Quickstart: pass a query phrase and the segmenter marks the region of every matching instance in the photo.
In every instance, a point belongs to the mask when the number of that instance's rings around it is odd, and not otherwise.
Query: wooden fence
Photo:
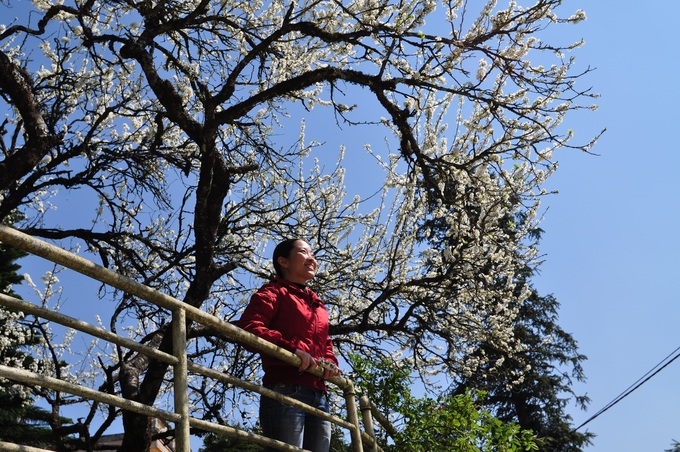
[[[365,395],[361,397],[360,404],[365,432],[361,429],[357,407],[357,395],[352,381],[342,377],[335,377],[327,380],[342,389],[347,413],[346,420],[321,411],[258,385],[188,361],[187,356],[186,320],[191,320],[214,330],[257,351],[271,355],[293,366],[300,366],[300,357],[216,317],[74,254],[6,226],[0,225],[0,241],[66,267],[172,312],[173,354],[168,354],[88,323],[7,295],[0,294],[0,306],[33,315],[88,334],[106,341],[146,355],[173,367],[173,381],[174,413],[62,380],[16,368],[0,365],[0,377],[31,386],[39,386],[63,392],[171,422],[175,427],[175,449],[180,452],[190,452],[190,427],[229,437],[241,438],[251,442],[285,451],[302,451],[296,447],[239,429],[194,418],[189,415],[189,399],[188,376],[189,371],[290,404],[327,420],[349,431],[353,452],[361,452],[366,447],[372,451],[381,451],[373,436],[373,415],[389,433],[395,431]],[[32,452],[40,449],[0,441],[0,451],[13,451]],[[313,373],[322,377],[323,370],[318,366]]]

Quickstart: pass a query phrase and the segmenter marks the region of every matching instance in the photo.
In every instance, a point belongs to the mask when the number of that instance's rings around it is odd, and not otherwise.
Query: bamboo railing
[[[0,365],[0,376],[26,385],[39,386],[79,396],[84,398],[171,422],[175,425],[175,449],[180,452],[190,452],[190,426],[223,436],[239,438],[265,446],[287,451],[299,451],[303,450],[278,441],[231,427],[205,421],[189,416],[188,377],[189,371],[269,397],[297,407],[327,420],[349,431],[353,452],[362,452],[364,443],[373,451],[381,450],[374,438],[372,415],[382,424],[387,420],[365,396],[361,398],[361,409],[366,431],[361,430],[356,401],[356,392],[352,381],[342,377],[334,377],[327,380],[342,389],[346,408],[346,420],[319,410],[263,387],[188,361],[186,350],[186,320],[190,319],[247,346],[251,349],[274,356],[290,365],[300,366],[300,359],[297,355],[249,333],[223,320],[81,257],[4,225],[0,225],[0,241],[58,264],[171,311],[172,315],[173,354],[169,354],[129,339],[88,323],[7,295],[0,294],[0,306],[30,314],[88,334],[106,341],[146,355],[173,367],[173,383],[174,413],[62,380],[16,368]],[[35,448],[0,441],[0,451],[40,451]],[[312,373],[321,377],[324,370],[318,367]],[[387,423],[383,425],[389,433],[393,428]]]

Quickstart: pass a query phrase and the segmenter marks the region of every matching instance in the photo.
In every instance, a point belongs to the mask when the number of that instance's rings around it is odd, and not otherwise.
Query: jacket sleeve
[[[337,357],[335,355],[331,338],[329,336],[327,339],[324,358],[329,361],[333,362],[337,367],[339,364]]]
[[[298,348],[296,343],[288,339],[284,338],[280,331],[269,328],[278,309],[278,302],[276,294],[269,291],[258,291],[253,295],[240,320],[238,326],[247,331],[278,346],[293,352]]]

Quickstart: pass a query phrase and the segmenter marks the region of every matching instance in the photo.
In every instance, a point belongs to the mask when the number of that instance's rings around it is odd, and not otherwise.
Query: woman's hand
[[[324,370],[323,377],[325,380],[340,375],[340,371],[333,362],[320,358],[317,360],[313,358],[310,354],[300,349],[296,349],[295,354],[302,360],[298,371],[301,373],[308,371],[313,371],[317,366],[321,366]]]
[[[323,379],[328,379],[340,375],[340,370],[336,367],[332,369],[328,368],[324,369],[324,374]]]
[[[317,367],[317,363],[315,359],[308,353],[300,349],[296,349],[295,354],[301,359],[301,363],[299,369],[299,371],[301,374],[306,371],[313,371]]]
[[[328,379],[340,375],[340,371],[334,362],[327,360],[323,358],[319,358],[317,361],[317,365],[321,366],[324,370],[323,378]]]

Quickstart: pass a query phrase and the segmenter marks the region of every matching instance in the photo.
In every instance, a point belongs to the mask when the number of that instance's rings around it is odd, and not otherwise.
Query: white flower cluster
[[[23,208],[22,226],[64,231],[66,237],[84,244],[82,252],[101,260],[107,267],[232,321],[238,318],[251,292],[270,276],[271,243],[293,236],[306,238],[317,251],[320,267],[313,285],[329,308],[341,355],[353,348],[378,356],[388,350],[399,350],[423,375],[472,373],[482,365],[502,366],[474,348],[483,341],[511,354],[523,348],[512,327],[518,308],[529,294],[518,280],[519,269],[535,263],[538,253],[530,233],[538,225],[544,182],[555,172],[557,150],[573,146],[565,119],[582,101],[568,54],[581,44],[555,47],[540,30],[586,19],[583,11],[561,20],[548,2],[502,2],[357,0],[353,1],[190,2],[94,2],[80,17],[64,14],[46,24],[50,39],[17,31],[0,44],[7,55],[33,78],[32,97],[20,106],[36,105],[37,126],[29,131],[17,105],[8,109],[5,135],[54,143],[29,174],[19,176],[0,203]],[[115,318],[103,321],[139,340],[157,340],[170,314],[122,293],[104,289],[100,295],[115,307]],[[198,338],[191,346],[196,359],[254,376],[258,367],[237,347]],[[93,342],[83,353],[115,367],[136,358]],[[39,300],[59,299],[56,274],[48,274],[40,289],[27,279]],[[206,398],[196,397],[197,409],[214,395],[214,407],[225,405],[218,385],[205,383]],[[54,355],[68,357],[72,335],[66,334]],[[93,381],[101,377],[101,369],[78,370]],[[54,2],[39,0],[35,7],[44,12]],[[78,212],[78,219],[62,217],[68,207]],[[21,138],[7,154],[22,152]]]

